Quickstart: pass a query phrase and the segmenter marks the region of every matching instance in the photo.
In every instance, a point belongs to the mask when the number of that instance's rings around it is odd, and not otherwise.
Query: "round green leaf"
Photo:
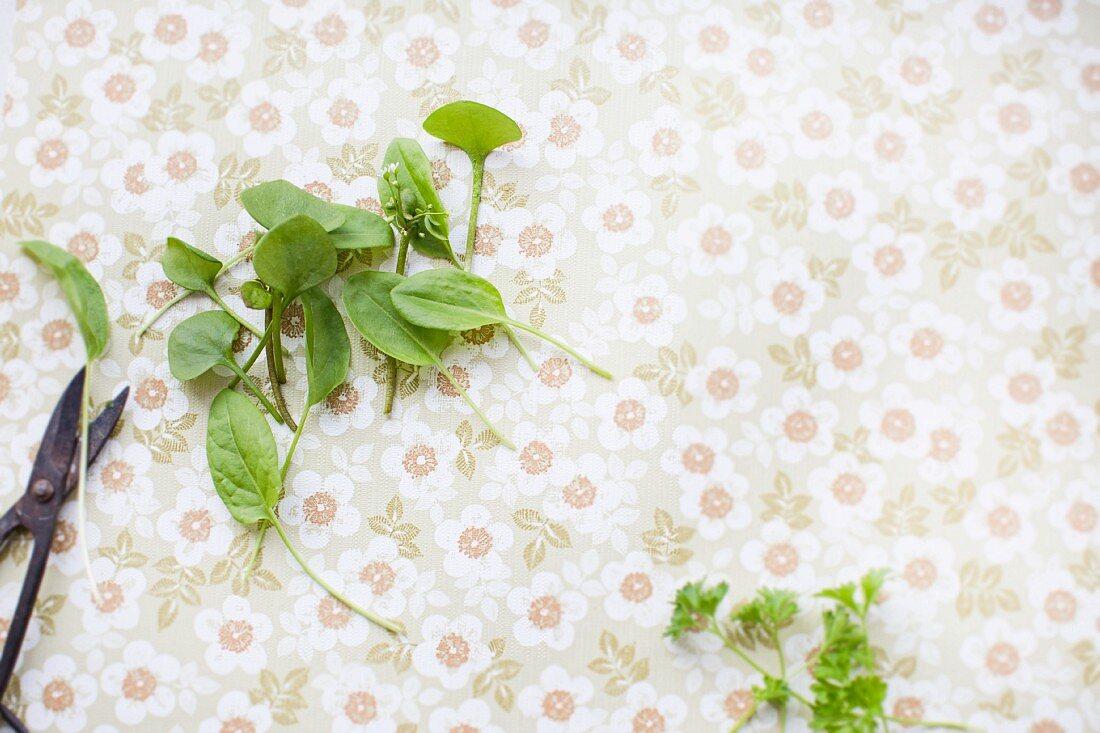
[[[382,352],[403,362],[419,366],[434,365],[450,338],[450,332],[424,328],[411,323],[401,316],[392,303],[390,292],[405,278],[395,273],[372,271],[364,271],[348,279],[343,291],[343,299],[349,318],[362,336]]]
[[[272,229],[295,215],[305,215],[315,220],[327,231],[332,231],[344,223],[344,213],[332,205],[287,181],[280,179],[266,182],[242,191],[240,197],[242,205],[252,218],[268,229]]]
[[[303,292],[300,297],[304,309],[306,364],[308,385],[307,404],[314,405],[320,403],[336,388],[344,382],[349,368],[351,349],[343,318],[330,298],[318,286]]]
[[[522,131],[518,124],[505,114],[491,107],[474,101],[462,100],[441,106],[430,114],[423,123],[424,130],[435,137],[463,149],[472,159],[483,159],[494,149],[522,139]]]
[[[241,297],[247,307],[254,310],[263,310],[271,306],[273,298],[270,292],[265,288],[263,284],[256,280],[250,280],[243,283],[241,287]]]
[[[339,250],[353,250],[389,247],[395,242],[392,228],[385,220],[372,212],[336,203],[335,207],[345,214],[344,224],[329,233],[335,247]]]
[[[208,291],[213,290],[215,279],[221,270],[222,264],[218,259],[202,251],[175,237],[168,237],[162,261],[162,267],[167,278],[178,285],[190,291]]]
[[[232,346],[239,329],[237,321],[223,311],[204,311],[189,317],[175,327],[169,337],[168,352],[170,371],[178,379],[184,381],[197,378],[217,364],[224,364],[231,358]]]
[[[110,325],[104,296],[98,284],[80,261],[70,253],[48,242],[35,240],[21,242],[22,249],[31,257],[51,270],[70,305],[81,333],[88,363],[94,361],[105,351],[110,331]]]
[[[325,282],[335,274],[337,266],[336,251],[328,235],[322,226],[308,216],[298,215],[290,218],[268,231],[257,244],[253,259],[254,268],[261,281],[284,296],[288,303],[309,288]]]
[[[419,272],[407,278],[393,289],[391,296],[394,306],[403,317],[412,323],[423,327],[456,331],[472,329],[509,320],[501,295],[494,285],[486,279],[465,271],[454,269],[438,268]]]
[[[243,524],[251,524],[269,517],[281,491],[277,447],[269,425],[260,411],[243,394],[225,388],[215,398],[210,409],[207,431],[207,460],[216,491],[234,519]]]

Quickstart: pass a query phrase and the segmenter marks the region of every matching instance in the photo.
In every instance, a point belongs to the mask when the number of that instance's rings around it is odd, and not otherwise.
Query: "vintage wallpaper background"
[[[14,246],[20,238],[46,237],[80,256],[104,286],[114,327],[108,356],[94,372],[96,399],[133,385],[125,423],[92,472],[89,535],[101,600],[93,604],[74,545],[75,503],[69,502],[11,700],[34,729],[254,731],[328,728],[341,731],[693,731],[726,729],[742,713],[753,678],[708,638],[675,645],[660,638],[674,588],[690,578],[729,578],[738,599],[764,583],[808,591],[876,565],[893,569],[887,599],[875,613],[896,716],[963,720],[994,731],[1071,732],[1100,729],[1100,475],[1097,446],[1100,347],[1100,6],[1068,0],[799,0],[762,2],[537,0],[323,0],[103,2],[19,0],[0,145],[0,484],[6,504],[21,490],[50,406],[82,360],[78,333],[56,286]],[[240,572],[251,542],[220,505],[204,467],[205,412],[221,378],[183,386],[168,374],[164,342],[170,326],[207,303],[193,296],[138,342],[137,325],[174,292],[157,263],[166,235],[179,235],[225,259],[250,240],[251,224],[234,199],[244,185],[282,176],[336,201],[376,207],[374,176],[389,139],[414,134],[426,147],[461,234],[469,174],[466,158],[420,133],[419,122],[435,105],[463,96],[500,106],[524,126],[523,143],[490,159],[477,269],[500,284],[515,314],[575,340],[619,377],[607,383],[541,346],[534,374],[498,334],[470,333],[445,356],[521,449],[494,447],[476,420],[431,371],[405,375],[396,417],[382,418],[377,356],[356,345],[351,379],[312,421],[292,469],[281,513],[311,562],[358,600],[408,623],[408,638],[396,639],[338,607],[306,579],[273,536],[252,579]],[[0,616],[12,613],[25,543],[6,554]],[[814,643],[807,624],[791,637],[789,654],[802,656]],[[225,284],[233,300],[250,267],[242,264]],[[300,344],[300,313],[283,324],[290,344]],[[748,730],[775,730],[775,715],[762,714]]]

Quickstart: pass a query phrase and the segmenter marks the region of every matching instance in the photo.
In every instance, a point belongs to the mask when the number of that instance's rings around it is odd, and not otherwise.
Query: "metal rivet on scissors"
[[[84,372],[83,368],[71,381],[55,407],[42,440],[25,493],[0,519],[0,543],[5,542],[17,528],[24,527],[30,532],[33,542],[33,550],[17,605],[10,623],[0,659],[0,700],[6,691],[18,659],[45,572],[61,506],[77,484],[79,456],[79,417],[83,393]],[[126,386],[89,425],[88,464],[93,463],[117,424],[129,393]],[[26,727],[7,706],[0,705],[0,717],[19,733],[27,731]]]

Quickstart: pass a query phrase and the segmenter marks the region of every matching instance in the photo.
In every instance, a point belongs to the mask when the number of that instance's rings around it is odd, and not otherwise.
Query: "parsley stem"
[[[734,726],[731,729],[729,733],[738,733],[754,716],[759,706],[760,701],[754,699],[750,707],[742,717],[738,719]]]
[[[913,720],[905,719],[892,716],[885,716],[885,719],[906,726],[918,726],[930,728],[938,728],[954,730],[971,731],[982,731],[982,728],[961,723],[937,721]]]
[[[759,664],[742,651],[728,636],[718,624],[712,620],[711,632],[720,638],[728,649],[733,652],[756,671],[767,678],[772,676]]]
[[[347,598],[326,581],[315,571],[308,564],[299,552],[291,542],[279,520],[270,508],[267,511],[267,520],[275,529],[281,540],[298,564],[311,578],[334,598],[362,617],[395,634],[401,633],[401,627],[393,621],[376,615]]]
[[[482,191],[484,167],[484,158],[477,158],[470,156],[473,168],[472,173],[470,213],[468,224],[464,267],[464,271],[472,271],[472,264],[475,251],[475,244],[477,228],[477,221]]]

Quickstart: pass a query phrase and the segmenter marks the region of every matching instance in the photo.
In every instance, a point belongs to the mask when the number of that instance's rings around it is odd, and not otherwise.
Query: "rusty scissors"
[[[80,370],[68,385],[54,409],[39,448],[26,491],[0,519],[0,544],[4,543],[18,527],[27,528],[33,540],[33,548],[18,602],[9,626],[0,659],[0,699],[6,691],[14,671],[45,572],[62,504],[76,486],[80,456],[79,445],[79,423],[81,404],[84,397],[84,369]],[[116,426],[128,396],[129,388],[125,387],[119,393],[89,425],[87,461],[92,464]],[[17,731],[22,732],[28,729],[8,707],[0,704],[0,718]]]

